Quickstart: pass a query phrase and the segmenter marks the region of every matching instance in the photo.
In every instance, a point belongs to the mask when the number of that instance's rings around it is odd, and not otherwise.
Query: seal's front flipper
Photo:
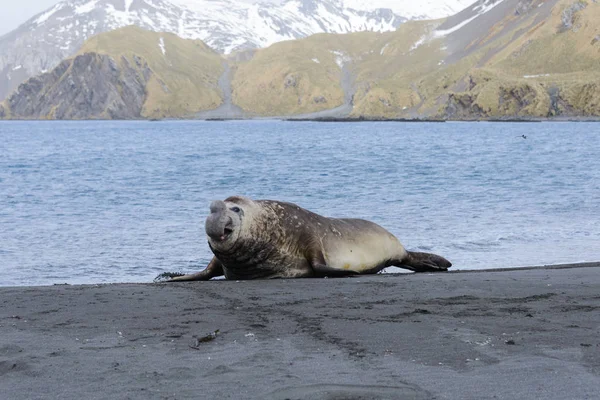
[[[447,271],[452,266],[451,262],[444,258],[435,254],[418,252],[407,252],[407,256],[399,262],[400,265],[392,264],[398,267],[409,269],[416,272],[430,272]]]
[[[173,278],[166,282],[196,281],[209,280],[214,277],[220,276],[224,275],[222,263],[215,257],[213,258],[206,268],[204,270],[194,274],[185,275]]]

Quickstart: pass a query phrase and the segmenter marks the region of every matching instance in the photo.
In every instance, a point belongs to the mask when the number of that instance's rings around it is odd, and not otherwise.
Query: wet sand
[[[169,284],[126,284],[0,288],[0,398],[5,399],[223,399],[597,399],[600,392],[600,262],[572,268],[426,274],[380,275],[340,279],[317,279],[262,281],[218,281]],[[197,340],[218,329],[215,339]]]

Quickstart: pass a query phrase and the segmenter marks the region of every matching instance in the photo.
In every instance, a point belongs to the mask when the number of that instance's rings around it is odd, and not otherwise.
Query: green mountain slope
[[[531,5],[536,11],[519,19],[509,15],[495,27],[499,32],[490,32],[489,40],[482,43],[473,55],[477,62],[456,82],[441,113],[441,117],[501,117],[522,116],[545,117],[565,115],[570,116],[600,116],[600,47],[600,24],[600,4],[595,2],[575,1],[557,1],[550,4],[532,0]]]

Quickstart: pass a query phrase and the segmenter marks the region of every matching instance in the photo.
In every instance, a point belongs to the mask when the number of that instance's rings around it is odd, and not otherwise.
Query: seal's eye
[[[232,207],[231,210],[236,213],[239,213],[241,211],[239,207]]]

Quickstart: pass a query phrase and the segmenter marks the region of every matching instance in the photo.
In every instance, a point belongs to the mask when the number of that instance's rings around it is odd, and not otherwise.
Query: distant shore
[[[547,118],[508,118],[504,119],[500,118],[488,119],[459,119],[407,118],[369,118],[365,117],[351,118],[324,117],[322,118],[296,118],[292,116],[284,117],[269,117],[225,118],[153,118],[125,119],[113,119],[65,120],[31,119],[0,119],[0,121],[40,122],[55,121],[76,121],[80,122],[91,121],[146,121],[151,122],[174,121],[207,121],[216,122],[239,121],[276,121],[299,122],[342,122],[346,123],[359,122],[381,122],[434,123],[480,122],[523,123],[558,122],[600,122],[600,117],[581,117]]]
[[[600,262],[519,269],[428,274],[385,274],[349,278],[252,281],[217,281],[170,284],[118,284],[0,288],[0,392],[10,400],[38,398],[85,399],[117,398],[144,399],[231,398],[264,399],[309,399],[332,398],[390,399],[534,399],[595,398],[600,391]]]

